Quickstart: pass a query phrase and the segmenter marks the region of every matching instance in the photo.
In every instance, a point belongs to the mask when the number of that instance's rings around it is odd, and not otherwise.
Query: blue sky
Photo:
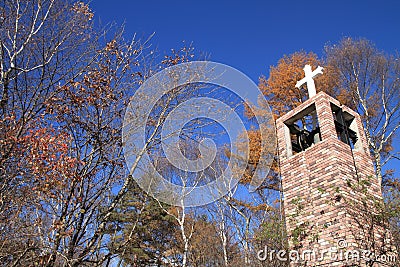
[[[153,45],[162,53],[182,46],[182,41],[192,42],[197,52],[204,52],[210,55],[211,60],[227,64],[239,69],[246,74],[256,82],[260,74],[268,75],[269,65],[275,65],[284,54],[289,54],[299,50],[312,51],[321,55],[324,45],[329,42],[335,43],[344,37],[364,37],[375,43],[377,47],[388,52],[393,52],[400,47],[400,1],[394,0],[369,1],[350,0],[322,1],[220,1],[216,0],[190,1],[161,1],[157,0],[149,1],[136,1],[120,0],[106,1],[94,0],[90,3],[97,18],[101,19],[103,23],[114,21],[118,23],[125,22],[127,35],[132,36],[135,32],[140,36],[147,36],[154,32]]]

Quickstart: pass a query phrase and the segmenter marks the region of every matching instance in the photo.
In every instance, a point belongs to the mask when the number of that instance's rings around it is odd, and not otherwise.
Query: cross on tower
[[[305,83],[307,83],[307,87],[309,95],[310,98],[316,95],[315,82],[314,84],[314,80],[312,79],[321,74],[323,74],[322,69],[323,71],[323,68],[319,66],[313,72],[311,66],[307,64],[303,69],[305,73],[305,77],[296,83],[296,87],[299,88]]]

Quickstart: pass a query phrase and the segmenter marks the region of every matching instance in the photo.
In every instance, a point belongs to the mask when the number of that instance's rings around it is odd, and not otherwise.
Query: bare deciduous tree
[[[326,52],[327,56],[326,60],[329,67],[334,74],[338,88],[343,89],[347,92],[349,105],[353,108],[361,115],[369,147],[373,157],[376,169],[376,175],[380,182],[385,178],[382,168],[387,162],[395,158],[399,152],[395,150],[392,143],[400,126],[400,63],[397,56],[393,55],[388,55],[383,52],[378,50],[370,41],[363,39],[355,40],[350,38],[346,38],[336,45],[326,47]]]

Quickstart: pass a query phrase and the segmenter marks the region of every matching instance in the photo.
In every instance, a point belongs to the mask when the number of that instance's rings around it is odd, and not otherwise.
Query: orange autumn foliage
[[[259,88],[267,99],[276,117],[279,117],[308,99],[308,94],[306,86],[304,85],[300,88],[295,87],[296,83],[304,77],[303,67],[307,64],[311,65],[313,70],[319,66],[324,66],[324,74],[315,78],[315,83],[317,91],[323,91],[331,95],[336,96],[337,94],[333,89],[335,86],[335,80],[336,72],[328,67],[325,67],[322,61],[312,52],[308,53],[301,51],[288,56],[286,55],[278,61],[277,66],[271,66],[269,78],[262,76],[259,79]]]

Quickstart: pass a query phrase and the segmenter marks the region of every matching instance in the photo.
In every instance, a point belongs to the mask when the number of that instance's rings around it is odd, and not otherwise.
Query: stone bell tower
[[[381,185],[376,178],[362,123],[358,114],[323,92],[316,94],[312,78],[318,73],[322,74],[321,66],[312,73],[310,65],[304,69],[307,76],[296,85],[298,87],[307,82],[310,98],[306,101],[277,120],[278,146],[284,198],[284,209],[289,243],[291,266],[367,266],[366,263],[371,263],[372,253],[376,256],[381,256],[390,250],[387,242],[389,234],[379,220],[373,220],[377,214],[376,204],[382,202]],[[388,260],[378,260],[374,257],[374,266],[392,266]]]

